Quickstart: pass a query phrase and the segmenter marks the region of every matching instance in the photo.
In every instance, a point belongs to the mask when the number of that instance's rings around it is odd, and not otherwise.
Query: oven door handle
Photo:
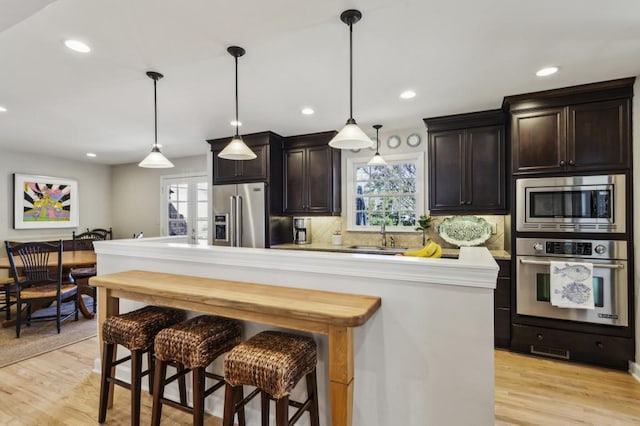
[[[623,269],[625,265],[619,264],[606,264],[594,263],[594,268],[617,269]],[[520,259],[520,263],[524,264],[539,265],[543,265],[550,266],[550,261],[539,261],[523,259]]]

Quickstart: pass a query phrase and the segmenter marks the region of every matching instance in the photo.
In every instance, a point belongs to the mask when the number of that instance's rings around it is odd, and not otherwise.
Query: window
[[[415,231],[416,221],[420,214],[424,214],[424,185],[423,180],[424,158],[423,152],[409,154],[385,155],[388,166],[371,166],[367,165],[369,158],[347,158],[347,229],[353,231],[378,231],[383,221],[389,230],[397,231]]]

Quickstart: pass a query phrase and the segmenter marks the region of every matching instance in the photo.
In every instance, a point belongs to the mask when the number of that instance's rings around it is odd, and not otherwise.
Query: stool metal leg
[[[152,416],[151,426],[159,426],[160,422],[162,407],[161,399],[164,393],[166,371],[167,367],[167,363],[163,361],[157,360],[155,364],[155,371],[153,395]]]
[[[106,415],[110,388],[108,379],[111,375],[114,349],[114,344],[103,343],[103,353],[102,366],[100,390],[99,412],[98,419],[98,423],[104,423],[106,419]]]

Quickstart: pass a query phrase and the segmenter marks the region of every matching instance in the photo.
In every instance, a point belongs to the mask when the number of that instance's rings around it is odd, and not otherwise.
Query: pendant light
[[[157,92],[156,90],[157,80],[163,78],[163,75],[157,72],[149,71],[145,74],[154,81],[154,112],[155,134],[154,143],[151,151],[138,165],[139,167],[148,168],[171,168],[175,166],[160,152],[157,141]]]
[[[245,49],[237,46],[230,46],[227,50],[235,59],[235,111],[236,115],[235,120],[236,134],[229,143],[218,155],[218,157],[230,160],[251,160],[257,157],[255,153],[246,145],[239,134],[239,125],[240,125],[238,113],[238,58],[245,54]]]
[[[341,21],[349,26],[350,54],[350,116],[342,130],[328,143],[331,147],[339,149],[356,149],[367,148],[373,145],[371,140],[358,126],[353,116],[353,79],[352,30],[353,25],[361,19],[362,15],[360,11],[351,9],[343,12],[340,16]]]
[[[378,124],[377,124],[372,127],[376,129],[376,152],[372,159],[368,162],[368,165],[381,166],[386,166],[387,164],[386,162],[381,155],[380,155],[378,150],[379,146],[379,139],[378,132],[382,125]]]

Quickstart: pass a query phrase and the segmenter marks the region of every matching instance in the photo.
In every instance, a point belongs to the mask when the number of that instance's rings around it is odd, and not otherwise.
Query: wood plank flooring
[[[640,425],[640,383],[624,372],[526,356],[498,350],[496,354],[496,402],[495,413],[496,425]],[[94,338],[0,369],[0,425],[63,425],[80,426],[96,424],[99,376],[92,372],[93,361],[97,356],[97,342]],[[129,425],[129,391],[116,387],[114,408],[108,412],[107,425]],[[191,425],[191,416],[167,406],[163,408],[163,425]],[[147,424],[150,418],[151,398],[143,393],[141,424]],[[206,425],[220,426],[219,419],[207,416]]]

